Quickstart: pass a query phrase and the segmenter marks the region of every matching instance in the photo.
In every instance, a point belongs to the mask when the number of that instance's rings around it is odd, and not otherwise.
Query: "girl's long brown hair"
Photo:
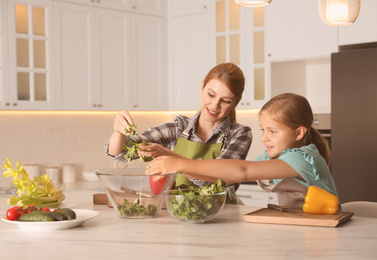
[[[259,113],[268,112],[272,116],[274,120],[286,125],[293,129],[297,129],[298,127],[303,126],[308,130],[302,140],[304,145],[315,144],[323,158],[324,158],[328,165],[330,164],[331,154],[329,147],[326,141],[315,128],[312,127],[313,119],[313,115],[311,107],[308,101],[305,97],[295,94],[290,93],[286,93],[274,97],[267,102],[262,108]]]
[[[245,79],[244,75],[241,69],[236,65],[232,63],[223,63],[216,66],[209,71],[203,82],[204,88],[210,80],[215,79],[222,81],[236,97],[236,103],[235,108],[240,100],[241,100],[243,91],[244,91]],[[236,122],[236,111],[234,107],[229,114],[231,122]]]

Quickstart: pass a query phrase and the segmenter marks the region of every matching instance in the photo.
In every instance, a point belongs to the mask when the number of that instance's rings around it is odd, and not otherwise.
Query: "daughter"
[[[262,132],[262,140],[266,147],[265,152],[253,161],[235,160],[195,160],[165,156],[155,158],[149,165],[146,171],[148,175],[173,173],[180,172],[193,179],[209,176],[223,179],[227,184],[265,179],[270,179],[275,185],[272,191],[277,192],[279,203],[283,207],[302,209],[308,186],[313,185],[321,188],[337,196],[336,188],[328,167],[330,160],[330,151],[326,142],[316,129],[312,128],[313,116],[311,108],[306,98],[296,94],[286,93],[273,98],[263,106],[259,114],[259,119]]]

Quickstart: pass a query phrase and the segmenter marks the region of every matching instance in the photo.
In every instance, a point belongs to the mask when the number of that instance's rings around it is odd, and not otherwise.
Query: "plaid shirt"
[[[188,140],[200,143],[203,143],[200,138],[195,132],[195,126],[200,114],[200,110],[196,115],[191,118],[181,115],[174,117],[174,122],[162,124],[155,127],[151,128],[140,134],[136,134],[131,138],[127,135],[126,142],[126,146],[131,141],[138,143],[144,140],[148,142],[157,143],[173,151],[177,142],[178,136],[179,138],[184,130],[193,131]],[[205,144],[213,144],[217,143],[222,133],[226,137],[225,146],[220,155],[215,159],[246,159],[252,140],[251,128],[237,123],[231,123],[229,117],[228,117],[213,129],[209,137],[205,142]],[[126,163],[124,157],[125,153],[124,151],[120,154],[114,157],[109,154],[109,140],[105,146],[105,154],[108,156]]]

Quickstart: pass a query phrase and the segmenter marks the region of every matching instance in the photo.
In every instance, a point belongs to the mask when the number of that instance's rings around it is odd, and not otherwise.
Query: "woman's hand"
[[[127,111],[123,111],[123,112],[117,114],[114,120],[114,126],[113,124],[114,132],[122,133],[120,134],[124,135],[128,135],[130,132],[130,128],[129,124],[131,125],[135,125],[131,116]]]
[[[153,159],[149,164],[146,170],[146,174],[148,175],[165,174],[169,174],[174,173],[181,172],[182,169],[178,166],[183,164],[179,163],[183,160],[187,160],[185,159],[179,158],[171,156],[160,156],[160,157]]]
[[[155,143],[148,143],[148,145],[141,145],[139,146],[140,150],[137,152],[141,155],[150,157],[155,158],[162,156],[170,155],[171,150],[160,145]]]
[[[123,112],[117,114],[114,120],[114,122],[113,126],[114,130],[110,138],[109,147],[109,154],[113,156],[116,156],[120,154],[123,150],[123,145],[125,144],[126,140],[126,135],[129,135],[130,131],[130,127],[129,124],[133,126],[134,123],[131,116],[130,115],[127,111],[123,111]]]

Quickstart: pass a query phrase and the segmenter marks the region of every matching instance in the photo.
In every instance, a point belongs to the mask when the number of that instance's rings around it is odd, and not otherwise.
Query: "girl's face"
[[[215,79],[208,81],[207,86],[202,86],[200,92],[202,97],[201,100],[201,109],[203,118],[207,121],[213,122],[217,122],[219,123],[223,121],[230,112],[236,105],[236,97],[222,81]]]
[[[301,138],[298,130],[294,130],[288,126],[272,119],[268,112],[264,112],[259,115],[260,124],[262,132],[262,140],[266,147],[267,152],[270,158],[274,158],[278,157],[282,152],[288,148],[294,148],[297,146],[298,142]]]

